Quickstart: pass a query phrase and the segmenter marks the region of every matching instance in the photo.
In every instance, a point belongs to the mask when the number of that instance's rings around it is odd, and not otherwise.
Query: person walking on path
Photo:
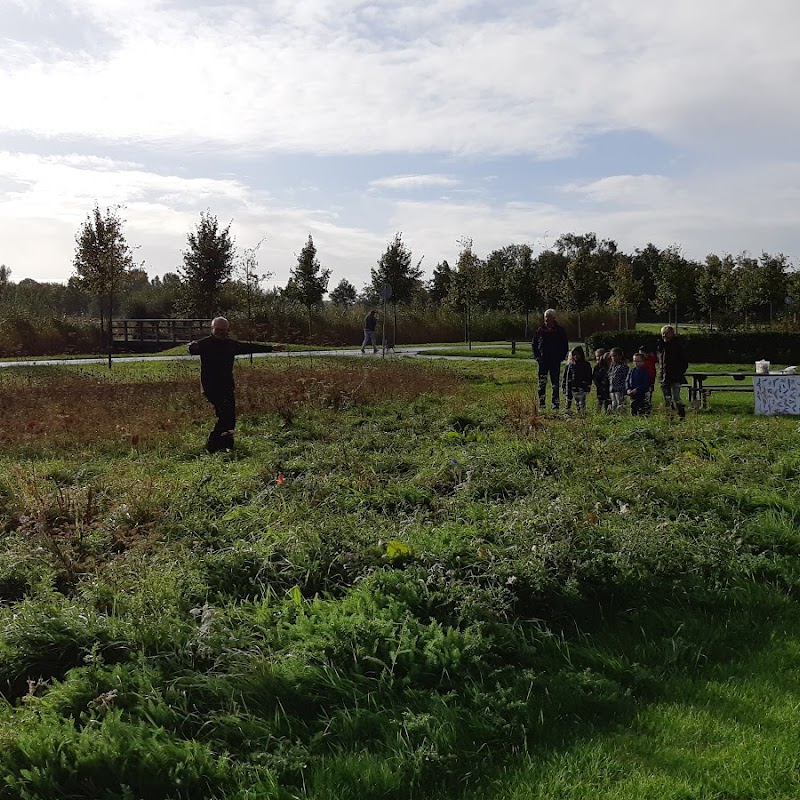
[[[677,410],[680,418],[684,420],[686,411],[680,396],[681,388],[686,380],[685,374],[688,368],[688,361],[685,355],[680,338],[676,336],[674,328],[670,326],[663,326],[661,330],[661,340],[658,344],[657,351],[661,386],[667,408]]]
[[[538,365],[538,387],[539,405],[541,409],[545,409],[547,380],[550,377],[552,396],[552,409],[557,410],[560,404],[559,389],[559,379],[561,364],[570,349],[567,335],[563,327],[556,322],[556,312],[552,308],[546,310],[544,314],[544,324],[536,331],[532,343],[532,351]]]
[[[361,354],[365,353],[365,349],[368,344],[371,343],[373,348],[373,353],[377,353],[376,327],[377,325],[377,311],[373,308],[366,316],[364,320],[364,337],[361,348]]]
[[[234,445],[233,433],[236,425],[235,387],[233,375],[235,355],[279,351],[283,348],[278,346],[241,342],[229,338],[230,325],[225,317],[216,317],[211,324],[211,335],[189,343],[188,348],[190,355],[200,355],[202,393],[214,409],[217,420],[207,439],[206,448],[211,454],[220,450],[232,450]]]

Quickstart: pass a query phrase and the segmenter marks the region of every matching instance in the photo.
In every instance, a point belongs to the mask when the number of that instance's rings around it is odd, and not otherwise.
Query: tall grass
[[[796,788],[789,747],[796,734],[790,660],[800,628],[793,601],[798,585],[797,424],[792,419],[755,419],[742,396],[725,398],[681,423],[659,410],[647,419],[543,413],[537,408],[528,364],[336,364],[318,360],[314,365],[271,362],[237,369],[242,411],[238,452],[212,458],[201,451],[210,411],[197,397],[195,366],[125,365],[110,378],[33,370],[4,377],[18,404],[2,427],[33,407],[44,429],[6,438],[0,458],[0,797],[465,797],[715,796],[788,797]],[[83,418],[57,436],[48,414],[67,412]],[[708,743],[721,740],[732,767]],[[166,414],[174,422],[167,433],[156,428]],[[102,412],[111,397],[116,415]]]

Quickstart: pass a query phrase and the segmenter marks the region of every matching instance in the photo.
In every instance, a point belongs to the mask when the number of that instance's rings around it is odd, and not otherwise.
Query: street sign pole
[[[386,321],[387,317],[386,313],[387,309],[387,302],[391,297],[393,292],[392,287],[389,283],[384,283],[381,289],[380,293],[383,300],[383,312],[382,337],[382,358],[385,358],[386,352],[386,341],[385,337],[386,327]]]

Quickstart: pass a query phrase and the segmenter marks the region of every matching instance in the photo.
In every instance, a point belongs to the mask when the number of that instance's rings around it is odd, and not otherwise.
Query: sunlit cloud
[[[278,281],[287,273],[309,232],[335,273],[361,286],[392,233],[400,229],[430,270],[439,258],[454,258],[458,237],[471,235],[482,252],[517,240],[544,243],[569,230],[594,230],[628,245],[680,242],[693,252],[742,247],[800,253],[800,235],[794,232],[800,193],[795,150],[800,133],[800,104],[793,101],[800,81],[800,5],[780,0],[676,0],[668,7],[627,0],[273,0],[263,3],[244,0],[5,0],[0,44],[0,259],[20,275],[68,278],[74,232],[94,203],[124,206],[129,232],[155,273],[176,267],[188,228],[209,208],[248,246],[267,236],[263,253]],[[594,151],[594,144],[618,134],[653,143],[650,153]],[[318,174],[324,159],[338,164],[327,176]]]
[[[427,188],[436,188],[457,186],[459,181],[451,177],[444,175],[431,174],[427,175],[406,175],[387,177],[370,181],[370,187],[375,188],[394,190],[411,190]]]

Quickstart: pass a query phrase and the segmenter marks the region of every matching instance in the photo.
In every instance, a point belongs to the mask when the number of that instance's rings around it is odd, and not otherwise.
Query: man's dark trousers
[[[560,374],[561,362],[548,363],[540,361],[538,364],[538,385],[539,405],[541,409],[545,409],[546,399],[546,391],[548,376],[550,378],[552,390],[552,407],[558,410],[560,403],[559,387],[560,385]]]
[[[216,423],[209,435],[205,448],[211,453],[226,449],[233,449],[234,443],[233,431],[236,423],[236,408],[234,392],[224,393],[216,395],[205,394],[207,400],[213,405],[217,419]]]

